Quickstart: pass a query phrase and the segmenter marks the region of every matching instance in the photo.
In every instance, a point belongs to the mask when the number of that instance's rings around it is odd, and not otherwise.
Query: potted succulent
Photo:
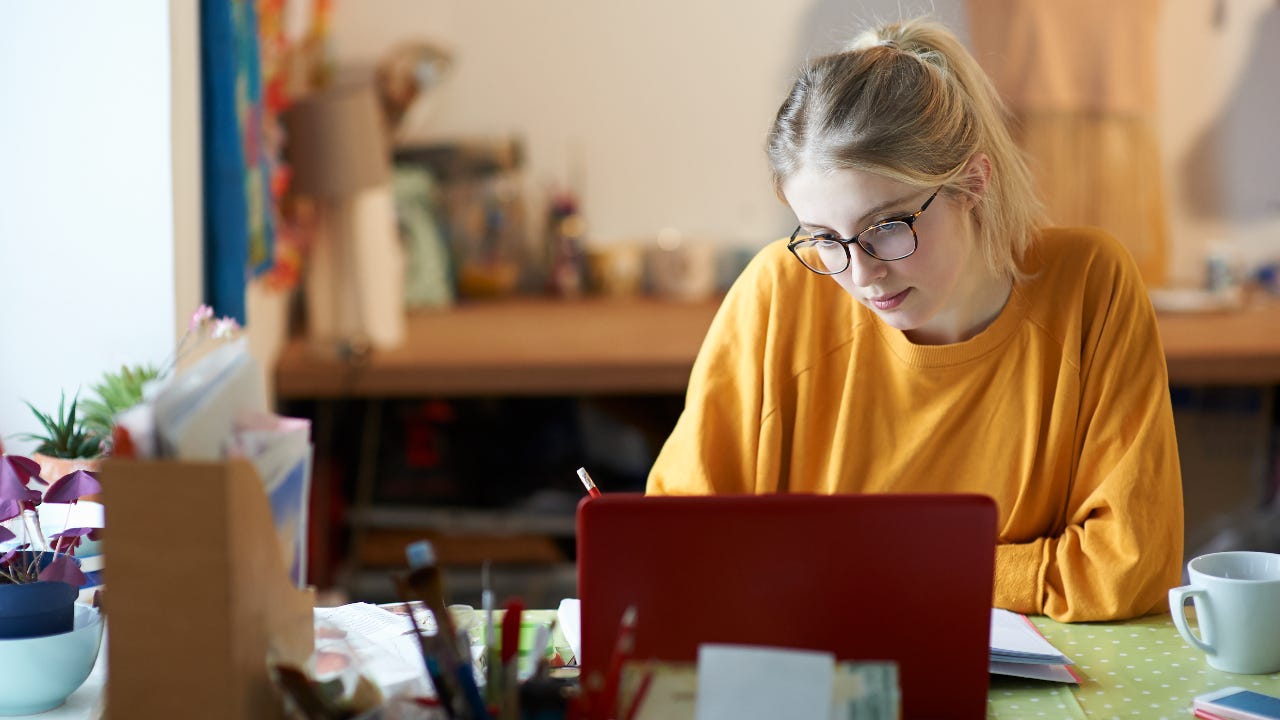
[[[43,429],[43,433],[30,433],[22,435],[22,439],[37,443],[33,457],[41,469],[37,476],[60,478],[78,470],[96,471],[103,453],[103,437],[94,432],[87,426],[83,414],[77,417],[78,391],[67,412],[64,392],[61,396],[57,414],[42,412],[30,403],[26,403],[36,417]]]
[[[118,371],[110,371],[104,374],[100,382],[91,387],[96,396],[85,401],[83,407],[84,425],[87,431],[101,439],[103,446],[103,454],[109,454],[116,416],[140,403],[143,398],[143,388],[146,383],[161,377],[161,371],[149,363],[130,366],[122,365]]]
[[[13,455],[0,455],[0,531],[0,640],[70,632],[73,626],[75,600],[86,579],[75,559],[76,549],[86,537],[95,534],[94,528],[66,528],[46,538],[37,508],[42,502],[66,504],[68,520],[75,503],[82,497],[100,492],[101,488],[91,471],[75,470],[49,485],[40,475],[40,465],[30,458]],[[43,490],[31,488],[32,484],[49,486]]]

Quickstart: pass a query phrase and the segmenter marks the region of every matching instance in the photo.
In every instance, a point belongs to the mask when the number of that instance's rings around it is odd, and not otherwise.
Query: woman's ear
[[[991,164],[989,158],[984,153],[978,152],[973,155],[967,163],[962,181],[971,198],[976,202],[982,198],[987,190],[991,175]]]

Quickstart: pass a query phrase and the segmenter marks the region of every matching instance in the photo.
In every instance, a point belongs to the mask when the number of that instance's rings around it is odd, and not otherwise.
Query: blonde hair
[[[974,201],[972,213],[984,258],[994,272],[1015,278],[1020,276],[1017,263],[1044,221],[1029,169],[1008,130],[1008,113],[987,76],[954,35],[942,25],[929,19],[913,19],[862,32],[844,51],[812,60],[801,70],[768,135],[767,148],[775,189],[780,198],[782,182],[804,167],[819,170],[855,169],[877,174],[921,188],[945,186],[944,193],[968,194]],[[979,152],[988,156],[991,172],[984,192],[979,193],[966,179],[969,160]]]

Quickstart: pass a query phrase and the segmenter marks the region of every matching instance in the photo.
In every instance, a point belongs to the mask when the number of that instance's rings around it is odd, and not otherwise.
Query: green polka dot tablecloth
[[[1152,720],[1193,717],[1190,708],[1193,697],[1212,690],[1233,685],[1280,697],[1280,675],[1236,675],[1209,668],[1203,653],[1187,645],[1174,626],[1168,614],[1115,623],[1061,624],[1043,617],[1030,618],[1048,640],[1075,662],[1074,668],[1083,681],[1077,686],[991,676],[987,719],[1012,720],[1047,718],[1138,718]]]

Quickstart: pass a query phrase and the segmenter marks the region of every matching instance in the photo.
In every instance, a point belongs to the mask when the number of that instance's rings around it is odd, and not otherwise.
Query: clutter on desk
[[[418,541],[409,546],[410,571],[393,577],[404,602],[380,606],[360,603],[315,610],[315,651],[305,666],[279,665],[274,669],[295,716],[313,720],[336,718],[522,718],[564,718],[575,686],[572,681],[552,676],[550,659],[555,656],[551,635],[554,622],[544,610],[525,613],[519,599],[509,598],[503,611],[494,611],[491,591],[483,616],[470,606],[443,604],[445,595],[432,544]],[[501,626],[501,636],[490,629]]]

